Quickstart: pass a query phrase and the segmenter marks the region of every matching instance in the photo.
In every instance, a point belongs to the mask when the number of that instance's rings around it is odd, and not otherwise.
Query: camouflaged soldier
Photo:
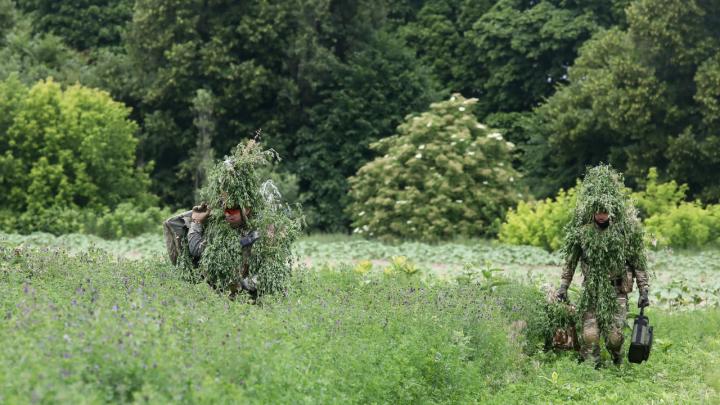
[[[204,236],[204,226],[210,214],[210,210],[206,203],[192,207],[194,209],[168,219],[164,224],[166,241],[171,262],[177,266],[181,261],[178,257],[186,252],[191,260],[190,264],[194,267],[198,267],[207,242]],[[252,245],[259,237],[259,232],[246,230],[248,219],[252,214],[251,208],[240,209],[236,208],[223,209],[223,217],[227,224],[243,235],[240,241],[243,253],[243,260],[241,272],[242,277],[239,281],[230,287],[231,293],[236,294],[241,288],[253,295],[257,292],[254,279],[248,277],[249,271],[248,257],[251,253]]]
[[[242,250],[242,263],[240,271],[241,277],[238,282],[230,285],[230,292],[234,295],[242,289],[254,296],[257,295],[256,280],[249,276],[249,258],[251,254],[252,244],[258,239],[260,234],[257,230],[253,230],[247,229],[247,225],[252,214],[252,209],[248,207],[241,208],[224,208],[223,213],[224,220],[227,224],[241,234],[240,243]],[[206,240],[203,235],[203,226],[210,213],[207,205],[203,204],[198,206],[193,207],[188,235],[188,248],[190,256],[199,262],[205,248]],[[272,234],[272,228],[265,234]]]
[[[239,144],[228,157],[216,164],[210,172],[206,186],[201,191],[201,198],[208,203],[195,206],[193,210],[167,220],[164,225],[166,244],[171,262],[181,269],[184,278],[193,281],[205,280],[218,291],[229,292],[231,297],[244,290],[254,298],[259,295],[284,291],[291,275],[293,262],[292,245],[300,232],[302,221],[293,210],[282,202],[281,195],[271,181],[261,182],[257,168],[268,165],[276,155],[275,151],[262,149],[254,139]]]
[[[563,249],[566,261],[558,294],[559,299],[566,300],[568,288],[572,281],[575,270],[579,261],[583,276],[583,288],[578,309],[582,317],[581,354],[583,359],[593,361],[596,366],[600,366],[600,337],[605,337],[606,346],[615,365],[622,364],[623,331],[628,309],[628,294],[633,290],[633,280],[637,283],[639,294],[638,307],[648,306],[648,280],[642,230],[634,208],[626,193],[621,175],[608,166],[601,165],[588,170],[577,197],[577,204],[573,219],[566,229],[566,239]]]

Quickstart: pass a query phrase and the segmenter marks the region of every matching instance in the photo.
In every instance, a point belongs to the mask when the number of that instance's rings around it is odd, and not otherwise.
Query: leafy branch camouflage
[[[221,290],[229,290],[236,287],[241,279],[248,276],[257,280],[258,294],[280,292],[286,287],[292,270],[292,245],[300,233],[302,221],[296,210],[278,201],[279,193],[270,182],[261,183],[258,173],[258,167],[270,164],[278,155],[272,150],[263,150],[257,142],[251,140],[237,145],[232,155],[216,165],[210,173],[207,187],[200,192],[211,211],[205,234],[206,244],[200,262],[200,270],[211,284]],[[225,220],[222,214],[224,208],[251,208],[252,213],[241,228],[233,228]],[[240,238],[255,230],[260,230],[261,238],[250,247],[241,247]]]
[[[579,190],[575,212],[572,220],[566,228],[566,237],[563,249],[566,260],[566,271],[572,271],[582,261],[584,281],[583,290],[578,307],[578,314],[595,312],[601,334],[607,335],[618,308],[615,288],[611,281],[624,276],[628,267],[638,271],[645,271],[647,266],[643,242],[643,233],[633,204],[624,185],[622,176],[608,165],[599,165],[588,170]],[[593,215],[598,212],[608,212],[610,226],[603,230],[594,224]]]

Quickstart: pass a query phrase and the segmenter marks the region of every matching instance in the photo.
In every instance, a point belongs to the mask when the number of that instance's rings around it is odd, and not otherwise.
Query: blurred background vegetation
[[[373,234],[377,237],[430,239],[487,236],[554,249],[575,184],[587,165],[607,162],[624,172],[645,220],[650,244],[688,247],[717,244],[720,233],[720,184],[717,177],[720,159],[720,2],[709,0],[530,0],[303,0],[259,1],[87,0],[74,2],[0,0],[0,229],[12,232],[92,233],[114,238],[156,230],[165,215],[192,206],[209,162],[228,153],[231,147],[262,129],[262,140],[284,158],[264,176],[278,181],[293,202],[301,202],[311,231]],[[487,138],[507,145],[508,151],[467,155],[469,144],[480,144]],[[452,114],[436,112],[431,103],[451,103],[452,94],[470,101]],[[414,217],[428,222],[425,231],[410,232]],[[410,207],[394,204],[412,195]],[[433,161],[410,160],[422,153]],[[375,179],[363,181],[361,167]],[[395,162],[396,168],[385,167],[382,160]]]

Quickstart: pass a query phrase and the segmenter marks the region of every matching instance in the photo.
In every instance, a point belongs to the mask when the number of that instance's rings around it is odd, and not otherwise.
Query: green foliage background
[[[720,190],[714,176],[720,166],[716,153],[720,112],[719,5],[707,0],[520,1],[516,0],[398,0],[307,0],[257,1],[93,0],[74,2],[0,0],[0,81],[12,76],[28,87],[50,77],[61,86],[79,85],[102,89],[132,109],[129,117],[138,124],[136,164],[151,169],[149,190],[174,210],[191,206],[206,175],[207,160],[230,153],[230,148],[262,128],[265,142],[285,157],[276,169],[281,176],[296,176],[291,185],[303,207],[311,230],[350,232],[349,182],[359,168],[379,157],[369,145],[394,134],[406,115],[425,112],[430,104],[456,93],[476,99],[475,117],[518,146],[512,153],[513,168],[522,173],[523,185],[537,198],[547,198],[572,187],[587,165],[608,162],[626,175],[629,187],[641,189],[649,168],[656,167],[659,183],[674,180],[687,186],[685,200],[713,204],[720,200]],[[687,217],[693,209],[683,205]]]

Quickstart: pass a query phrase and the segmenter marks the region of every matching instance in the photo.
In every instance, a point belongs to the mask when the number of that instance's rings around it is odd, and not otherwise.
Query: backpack
[[[178,258],[184,253],[188,252],[188,246],[187,237],[191,221],[191,217],[192,211],[187,211],[170,218],[163,223],[163,229],[167,253],[170,260],[173,265],[178,265]]]

